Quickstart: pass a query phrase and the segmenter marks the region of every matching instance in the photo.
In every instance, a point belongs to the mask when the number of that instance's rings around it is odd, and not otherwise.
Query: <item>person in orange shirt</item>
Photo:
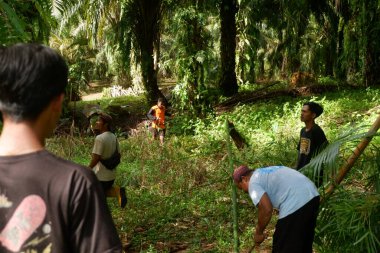
[[[147,116],[152,122],[150,128],[149,126],[149,130],[152,134],[153,138],[153,140],[156,140],[159,135],[160,139],[160,142],[163,146],[166,129],[165,126],[165,118],[166,108],[164,104],[164,99],[160,97],[158,100],[157,105],[156,105],[152,107],[151,108],[147,114]]]

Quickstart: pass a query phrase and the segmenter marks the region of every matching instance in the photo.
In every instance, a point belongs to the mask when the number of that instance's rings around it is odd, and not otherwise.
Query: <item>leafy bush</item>
[[[318,80],[318,84],[327,85],[339,85],[339,81],[329,76],[325,77],[319,77]]]

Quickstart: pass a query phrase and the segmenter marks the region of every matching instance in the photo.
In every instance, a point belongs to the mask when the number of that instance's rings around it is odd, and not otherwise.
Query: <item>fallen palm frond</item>
[[[344,145],[349,148],[356,141],[366,137],[367,133],[365,130],[367,128],[363,125],[362,127],[352,128],[347,132],[343,133],[336,139],[327,146],[305,166],[301,170],[301,172],[313,180],[314,178],[318,176],[321,170],[324,170],[324,183],[330,182],[332,178],[337,172],[341,163],[339,160],[339,156],[341,149]]]
[[[300,170],[311,179],[315,179],[319,175],[321,170],[325,171],[324,176],[325,182],[331,180],[329,187],[326,192],[326,195],[330,195],[336,186],[340,184],[349,171],[353,166],[355,162],[362,153],[369,143],[372,138],[376,133],[380,126],[380,117],[378,117],[368,132],[363,131],[363,127],[355,128],[351,129],[325,148],[319,155],[312,159],[310,163]],[[351,142],[358,139],[363,139],[346,161],[344,161],[343,165],[339,171],[337,171],[339,164],[338,157],[340,148],[343,144]]]
[[[375,136],[379,126],[380,118],[379,116],[368,132],[364,131],[364,127],[353,128],[342,135],[329,145],[306,166],[301,171],[310,178],[313,179],[319,175],[320,170],[324,169],[324,181],[329,184],[324,199],[319,217],[316,238],[317,245],[323,245],[324,252],[368,252],[372,253],[379,252],[380,248],[380,228],[379,224],[380,216],[380,179],[379,175],[380,163],[380,151],[375,147],[367,159],[365,168],[369,171],[365,171],[367,182],[358,186],[353,184],[346,188],[340,187],[336,193],[332,195],[333,190],[337,188],[369,143],[371,139]],[[347,160],[343,160],[341,155],[342,147],[346,147],[352,151],[352,145],[358,138],[362,140],[352,153]],[[340,164],[343,164],[339,170]],[[372,167],[369,163],[373,163]]]
[[[380,216],[380,193],[359,192],[355,193],[339,190],[330,199],[323,204],[319,216],[315,241],[317,245],[323,246],[322,252],[338,252],[351,253],[362,252],[377,253],[380,249],[380,228],[379,224]]]

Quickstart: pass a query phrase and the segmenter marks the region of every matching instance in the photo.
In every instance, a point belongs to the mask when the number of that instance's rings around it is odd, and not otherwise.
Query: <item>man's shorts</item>
[[[282,252],[301,253],[313,253],[312,247],[314,238],[314,231],[316,226],[316,222],[319,210],[320,197],[318,196],[311,200],[302,207],[293,213],[285,217],[278,220],[275,231],[273,237],[273,244],[272,253]]]
[[[149,131],[151,132],[155,139],[158,136],[163,136],[164,138],[166,130],[167,129],[161,129],[150,127],[149,126]]]

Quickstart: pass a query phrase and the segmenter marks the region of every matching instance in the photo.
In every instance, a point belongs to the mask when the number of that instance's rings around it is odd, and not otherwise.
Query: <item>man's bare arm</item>
[[[91,169],[101,160],[101,156],[97,154],[92,153],[92,158],[90,163],[88,167]]]
[[[265,239],[264,231],[266,227],[270,221],[272,216],[273,208],[271,201],[266,193],[265,192],[263,196],[262,196],[258,205],[258,222],[256,227],[255,236],[255,241],[258,245],[259,244]]]

